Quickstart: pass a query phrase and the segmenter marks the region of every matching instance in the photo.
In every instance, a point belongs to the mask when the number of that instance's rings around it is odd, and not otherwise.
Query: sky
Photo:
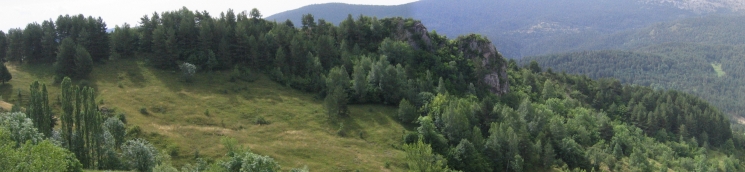
[[[2,6],[0,6],[0,30],[6,32],[11,28],[19,28],[23,29],[29,23],[35,22],[40,23],[45,20],[55,20],[60,15],[68,14],[73,15],[82,14],[86,16],[101,17],[106,23],[109,28],[114,28],[115,25],[121,25],[126,22],[133,26],[136,25],[140,18],[145,15],[150,15],[154,12],[173,11],[185,7],[192,11],[208,11],[212,16],[216,16],[230,8],[237,13],[243,11],[249,11],[253,8],[258,8],[264,17],[285,11],[299,8],[308,5],[335,2],[354,4],[381,5],[397,5],[417,1],[415,0],[15,0],[2,2]]]

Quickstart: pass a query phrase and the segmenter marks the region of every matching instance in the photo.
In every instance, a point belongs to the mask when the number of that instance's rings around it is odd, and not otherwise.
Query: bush
[[[139,110],[140,113],[144,115],[149,115],[149,113],[146,107],[141,107]]]
[[[417,119],[419,115],[417,114],[416,109],[408,100],[404,99],[402,99],[399,104],[398,115],[400,121],[401,119],[401,122],[406,124],[411,123]]]
[[[187,82],[191,82],[193,77],[196,72],[196,66],[192,64],[184,62],[179,65],[179,68],[181,71],[183,81]]]
[[[255,121],[256,124],[259,125],[266,125],[270,124],[270,121],[266,120],[263,116],[259,116]]]
[[[121,145],[123,143],[125,135],[126,135],[126,129],[125,125],[122,121],[117,118],[113,117],[109,117],[111,118],[106,119],[103,124],[103,128],[109,132],[113,137],[115,140],[115,144],[117,147]]]
[[[10,113],[6,113],[0,114],[0,129],[8,129],[10,138],[16,142],[15,147],[20,146],[28,141],[31,143],[36,144],[44,140],[44,135],[38,132],[38,129],[34,125],[31,119],[27,118],[25,114],[21,112],[12,112]]]
[[[130,140],[124,143],[121,148],[122,152],[122,156],[125,163],[131,169],[144,172],[150,172],[157,163],[156,156],[158,151],[148,141],[141,139],[136,139],[134,140]]]

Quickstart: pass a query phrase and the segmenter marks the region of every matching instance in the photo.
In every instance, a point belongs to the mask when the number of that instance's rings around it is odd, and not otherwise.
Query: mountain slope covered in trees
[[[354,17],[361,15],[372,16],[380,18],[395,16],[410,17],[422,20],[430,29],[451,37],[472,33],[481,34],[491,39],[497,47],[506,57],[515,58],[551,53],[565,52],[573,49],[587,50],[584,43],[599,37],[604,37],[620,32],[643,28],[655,23],[711,14],[740,13],[720,8],[703,12],[682,9],[672,3],[659,3],[635,0],[603,1],[573,0],[552,1],[518,0],[496,1],[478,0],[456,1],[424,0],[395,6],[380,6],[337,4],[315,4],[266,17],[270,20],[281,22],[288,19],[299,24],[301,15],[310,13],[331,23],[337,24],[344,20],[343,16],[350,14]],[[612,44],[616,46],[621,44]]]
[[[740,116],[745,115],[745,107],[741,103],[744,90],[743,86],[742,65],[745,61],[743,57],[743,45],[726,45],[687,43],[665,43],[661,44],[640,48],[635,51],[607,51],[609,50],[576,52],[524,58],[520,60],[521,64],[526,65],[534,59],[541,67],[552,68],[555,72],[564,71],[574,74],[584,74],[594,78],[601,78],[608,77],[617,78],[625,83],[649,86],[659,89],[670,89],[683,91],[697,95],[709,101],[723,111],[733,115]],[[739,39],[738,36],[729,36],[729,39]],[[719,40],[723,42],[728,41],[724,38]]]
[[[301,15],[301,22],[265,20],[257,9],[234,14],[232,9],[218,15],[183,8],[142,17],[140,26],[132,28],[125,24],[108,34],[108,48],[86,30],[64,38],[63,44],[43,46],[44,38],[23,33],[39,33],[37,27],[13,32],[27,39],[6,57],[13,68],[35,73],[18,76],[9,83],[24,88],[32,76],[63,83],[49,92],[60,92],[57,104],[48,105],[49,96],[45,86],[35,83],[30,87],[31,100],[16,95],[17,106],[25,105],[29,120],[20,115],[2,114],[19,120],[4,120],[0,132],[0,141],[17,144],[3,149],[30,148],[35,146],[18,144],[27,140],[54,140],[64,144],[52,146],[64,161],[60,168],[152,171],[177,171],[170,159],[178,160],[181,171],[308,171],[288,168],[306,166],[323,171],[371,170],[376,171],[545,171],[549,170],[678,171],[742,171],[745,136],[742,131],[731,129],[726,115],[702,99],[682,92],[621,84],[618,80],[607,79],[595,80],[583,76],[545,72],[536,64],[521,69],[515,61],[504,59],[489,39],[473,34],[450,38],[427,29],[422,21],[400,18],[348,17],[338,25],[315,19],[312,14]],[[69,63],[75,67],[75,73],[90,73],[76,77],[91,80],[74,87],[68,78],[60,79],[69,73],[48,68]],[[33,55],[39,46],[43,52],[59,52],[55,61],[27,61],[20,57]],[[101,20],[87,20],[95,33],[107,29]],[[48,120],[58,112],[62,126],[48,127]],[[60,35],[64,29],[47,30],[50,38]],[[117,133],[126,126],[126,143]],[[93,69],[86,69],[87,61],[93,61]],[[62,53],[75,47],[75,53]],[[12,95],[12,87],[3,94]]]
[[[745,44],[745,33],[741,28],[745,27],[745,22],[742,15],[712,15],[708,16],[690,18],[667,22],[656,23],[643,28],[625,31],[607,35],[590,36],[579,39],[568,37],[558,37],[544,42],[539,46],[553,52],[566,52],[592,50],[632,50],[643,49],[646,47],[669,43],[692,43],[710,45],[741,45]],[[577,44],[568,45],[563,42],[577,41]]]

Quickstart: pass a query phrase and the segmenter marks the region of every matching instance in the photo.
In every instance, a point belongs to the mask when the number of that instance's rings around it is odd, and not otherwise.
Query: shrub
[[[153,167],[157,164],[156,156],[158,151],[148,141],[141,139],[136,139],[134,140],[130,140],[124,143],[121,148],[122,154],[123,159],[130,169],[146,172],[152,171]]]
[[[346,137],[347,135],[346,130],[345,132],[344,124],[342,123],[340,123],[340,127],[339,128],[336,132],[338,136],[342,137]]]
[[[398,114],[399,120],[403,123],[411,123],[417,119],[418,115],[416,111],[416,107],[413,106],[408,100],[404,99],[402,99],[399,104]]]
[[[144,115],[149,115],[149,113],[146,107],[141,107],[139,110],[140,113]]]
[[[184,62],[179,65],[179,68],[181,71],[183,81],[187,82],[191,82],[194,74],[195,74],[196,70],[196,66],[192,64]]]
[[[263,116],[259,116],[255,121],[256,124],[259,125],[266,125],[270,124],[270,121],[266,120]]]

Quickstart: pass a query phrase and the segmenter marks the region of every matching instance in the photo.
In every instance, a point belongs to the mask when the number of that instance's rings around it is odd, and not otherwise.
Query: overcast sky
[[[179,9],[184,6],[191,10],[207,11],[213,16],[219,16],[219,13],[231,8],[237,13],[245,10],[249,11],[253,8],[258,8],[265,18],[276,13],[299,8],[306,5],[333,2],[340,2],[352,4],[391,5],[405,4],[417,0],[298,0],[15,0],[2,2],[0,8],[0,29],[6,32],[10,28],[24,28],[28,23],[35,22],[41,23],[44,20],[52,19],[56,20],[57,16],[67,14],[82,14],[86,16],[102,17],[107,24],[109,28],[126,23],[132,25],[136,25],[142,15],[149,15],[155,12],[171,11]]]

